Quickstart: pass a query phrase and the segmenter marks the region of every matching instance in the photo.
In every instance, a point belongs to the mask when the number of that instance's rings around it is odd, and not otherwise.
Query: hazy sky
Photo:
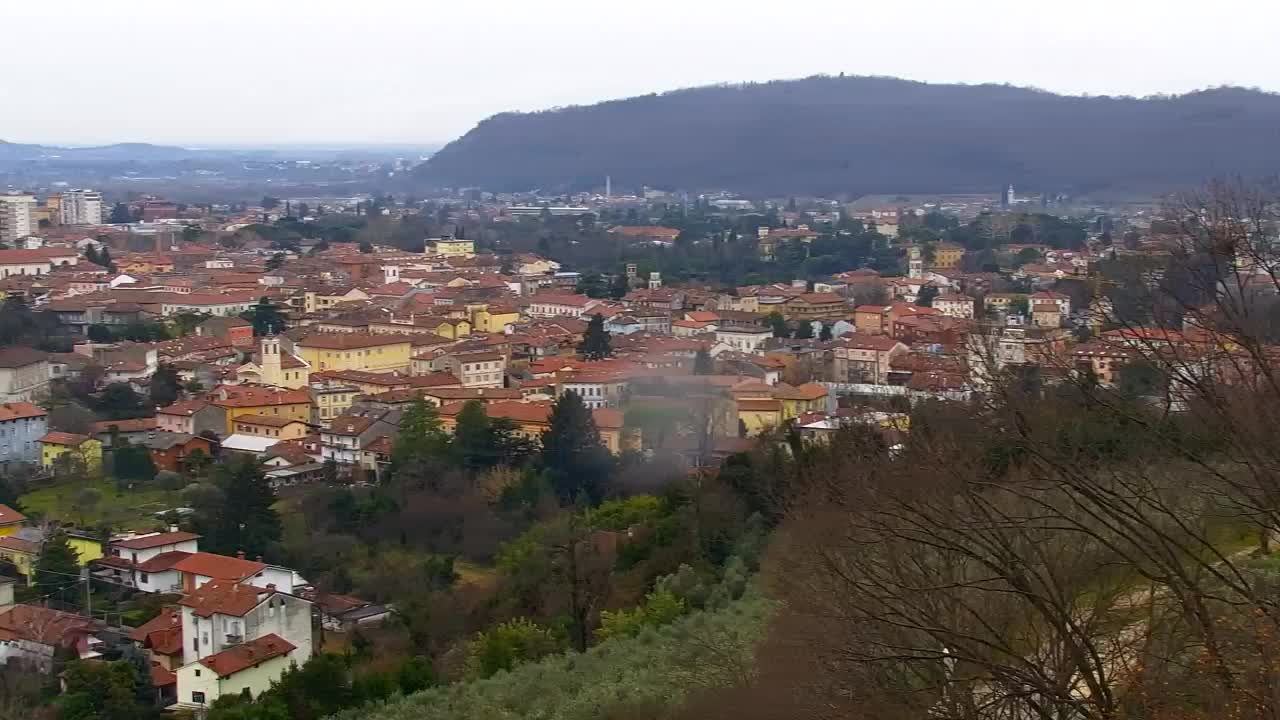
[[[2,14],[8,70],[0,81],[0,139],[25,142],[328,143],[425,143],[451,140],[495,111],[540,109],[702,84],[797,77],[818,73],[879,74],[942,82],[1004,82],[1072,93],[1149,95],[1230,83],[1280,91],[1280,3],[1254,0],[1084,0],[1039,3],[1034,0],[680,0],[545,0],[541,2],[426,0],[67,0],[54,4],[7,0]]]

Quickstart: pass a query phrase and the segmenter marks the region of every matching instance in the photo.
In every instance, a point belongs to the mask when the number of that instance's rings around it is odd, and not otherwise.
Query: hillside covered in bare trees
[[[929,84],[875,77],[813,77],[800,80],[697,88],[535,113],[504,113],[489,118],[421,165],[418,177],[436,184],[507,190],[591,189],[611,174],[615,188],[647,186],[700,190],[725,188],[754,194],[850,194],[894,192],[996,192],[1010,183],[1042,192],[1186,188],[1228,170],[1249,175],[1274,173],[1276,129],[1280,124],[1280,98],[1272,94],[1232,88],[1153,98],[1063,96],[1026,88]]]

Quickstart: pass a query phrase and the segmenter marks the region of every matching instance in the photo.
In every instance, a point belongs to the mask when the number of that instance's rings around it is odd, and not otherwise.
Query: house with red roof
[[[40,461],[40,446],[39,441],[47,432],[47,412],[42,408],[32,403],[23,401],[0,403],[0,467],[6,468],[11,465],[24,464],[34,464]]]
[[[29,663],[44,673],[53,668],[55,653],[59,648],[72,651],[80,659],[85,660],[100,657],[103,643],[96,635],[104,629],[103,623],[88,617],[32,605],[17,604],[0,611],[0,665],[15,662]]]
[[[190,707],[207,706],[224,693],[256,695],[267,688],[292,664],[303,665],[312,653],[312,602],[279,588],[273,583],[249,583],[245,579],[211,579],[180,600],[183,665],[176,670],[178,705]],[[239,574],[246,569],[242,566],[227,565],[223,569],[204,567],[209,571]]]

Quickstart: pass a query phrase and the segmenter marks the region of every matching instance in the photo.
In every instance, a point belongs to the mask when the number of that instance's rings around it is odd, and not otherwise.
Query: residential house
[[[784,311],[788,318],[802,320],[828,319],[844,317],[846,309],[845,302],[843,297],[834,293],[805,293],[789,299],[786,303]]]
[[[207,438],[184,433],[162,432],[152,432],[145,437],[134,442],[134,444],[147,448],[157,470],[180,472],[185,468],[187,459],[197,451],[205,457],[212,459],[214,455],[214,443]]]
[[[157,430],[194,435],[203,435],[207,433],[213,433],[221,436],[227,432],[226,414],[224,409],[205,400],[193,399],[179,402],[156,410],[156,426]]]
[[[28,347],[14,346],[0,349],[0,402],[28,402],[39,399],[47,394],[51,375],[48,354]]]
[[[272,438],[277,441],[298,439],[306,436],[310,431],[310,424],[305,421],[290,417],[271,415],[246,414],[237,416],[234,423],[234,433],[239,434],[246,434]]]
[[[26,520],[26,516],[12,508],[6,505],[0,503],[0,537],[9,536],[13,535],[25,525]]]
[[[758,353],[765,343],[773,337],[773,333],[770,328],[752,327],[720,327],[715,331],[716,345],[729,350],[747,353]]]
[[[305,389],[286,390],[246,385],[227,386],[223,384],[206,396],[210,403],[224,410],[225,424],[224,435],[234,434],[236,419],[243,415],[256,415],[275,416],[309,422],[312,415],[312,405],[310,393]]]
[[[178,530],[175,525],[167,531],[132,535],[108,542],[105,555],[90,562],[90,574],[94,579],[152,593],[181,592],[182,578],[175,566],[179,561],[197,552],[199,535]]]
[[[238,347],[248,347],[253,345],[254,339],[252,324],[240,317],[212,317],[199,324],[196,328],[196,335],[203,337],[213,337],[226,340],[232,345]]]
[[[47,434],[47,411],[29,402],[21,401],[11,401],[0,404],[0,469],[6,469],[14,465],[39,463],[41,459],[40,439]]]
[[[40,438],[41,452],[41,466],[47,470],[74,472],[81,471],[92,475],[98,473],[102,466],[102,443],[92,437],[56,431],[50,431]]]
[[[311,333],[295,344],[295,351],[309,364],[311,371],[340,370],[354,370],[380,372],[397,371],[407,373],[411,370],[412,346],[410,339],[399,335],[362,333]]]
[[[392,411],[374,409],[360,413],[350,413],[333,419],[328,427],[321,430],[322,461],[331,460],[343,466],[361,466],[363,458],[362,453],[364,448],[377,438],[384,436],[394,437],[398,431],[398,416],[393,416]]]
[[[933,259],[930,264],[930,268],[941,270],[954,269],[959,267],[966,251],[964,247],[958,244],[946,242],[940,242],[933,245]]]
[[[932,307],[948,317],[964,319],[974,319],[976,300],[970,296],[952,293],[944,293],[935,297],[932,302]]]
[[[461,386],[466,387],[503,387],[506,367],[506,358],[501,352],[483,352],[448,353],[437,359],[437,365],[446,372],[461,379]]]
[[[98,636],[106,628],[101,622],[88,617],[32,605],[17,604],[0,611],[0,664],[26,664],[46,673],[53,669],[55,653],[60,649],[70,652],[76,659],[87,660],[100,657],[103,644]]]
[[[228,646],[227,649],[183,666],[175,672],[177,707],[204,709],[224,695],[253,698],[268,690],[289,668],[303,663],[297,658],[297,647],[272,633],[254,640]]]
[[[888,332],[887,315],[890,306],[878,305],[861,305],[854,308],[854,323],[857,333],[864,334],[884,334]]]
[[[589,315],[589,311],[602,302],[583,295],[575,295],[540,293],[531,297],[527,313],[532,317],[556,317],[565,316],[580,318]]]
[[[868,335],[860,333],[852,333],[843,336],[833,344],[830,379],[838,383],[869,383],[881,385],[887,384],[893,358],[909,352],[909,347],[899,340],[883,335]]]

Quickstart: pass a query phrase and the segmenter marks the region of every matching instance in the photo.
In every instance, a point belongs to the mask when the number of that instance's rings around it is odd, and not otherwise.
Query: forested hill
[[[1025,88],[928,84],[887,78],[815,77],[750,85],[705,87],[534,113],[506,113],[492,116],[419,167],[420,178],[435,184],[502,190],[583,189],[602,186],[605,174],[613,176],[614,188],[648,186],[697,190],[725,188],[756,194],[855,194],[873,192],[995,192],[1009,183],[1028,190],[1168,189],[1195,183],[1219,174],[1270,175],[1280,167],[1280,95],[1235,88],[1148,99],[1063,96]]]

